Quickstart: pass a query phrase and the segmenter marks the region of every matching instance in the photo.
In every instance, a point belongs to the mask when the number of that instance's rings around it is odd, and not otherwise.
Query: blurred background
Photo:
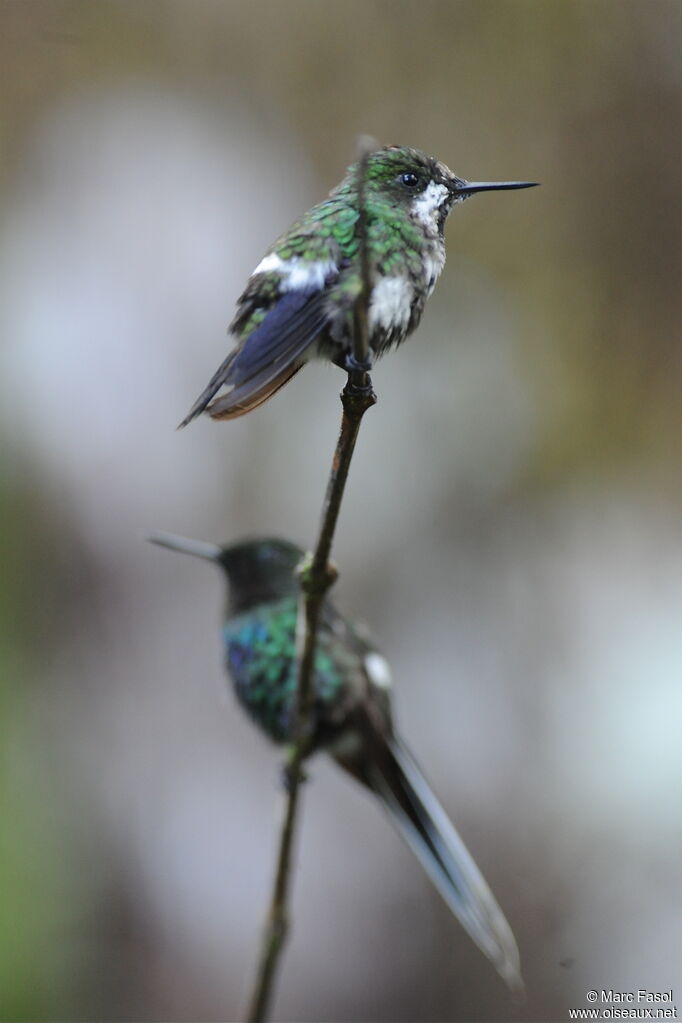
[[[242,718],[224,684],[219,637],[223,582],[210,568],[144,543],[157,527],[219,542],[269,532],[312,544],[339,420],[340,371],[310,366],[264,408],[236,423],[174,428],[228,349],[224,330],[246,277],[271,241],[340,179],[360,132],[428,150],[469,179],[538,179],[542,189],[474,198],[448,224],[448,263],[417,336],[375,369],[379,403],[363,424],[335,548],[341,609],[369,623],[394,668],[398,723],[505,909],[520,944],[529,1002],[518,1011],[370,799],[320,757],[310,767],[295,879],[292,933],[273,1012],[282,1021],[562,1020],[590,988],[682,990],[682,603],[680,259],[681,4],[656,0],[522,0],[123,2],[2,2],[0,40],[3,79],[0,133],[0,547],[0,1019],[238,1020],[248,995],[273,868],[280,756]]]

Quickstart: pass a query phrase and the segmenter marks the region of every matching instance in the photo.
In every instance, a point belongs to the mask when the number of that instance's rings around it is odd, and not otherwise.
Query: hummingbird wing
[[[359,212],[347,198],[332,197],[309,210],[271,247],[253,272],[237,304],[237,311],[229,329],[237,340],[237,348],[228,355],[180,425],[184,426],[206,409],[215,418],[234,418],[261,404],[297,372],[309,357],[308,349],[326,332],[333,334],[340,318],[344,323],[361,289],[360,279],[348,281],[348,269],[358,248],[354,233]],[[222,386],[230,388],[230,393],[209,404]],[[341,279],[345,282],[340,292],[335,286]],[[334,300],[330,302],[330,289],[335,289]]]
[[[243,415],[269,398],[301,368],[305,360],[302,356],[329,323],[324,290],[303,288],[284,292],[270,308],[260,322],[225,359],[180,425],[185,426],[205,410],[215,419],[230,419]],[[210,404],[211,400],[222,386],[230,387],[229,393]]]

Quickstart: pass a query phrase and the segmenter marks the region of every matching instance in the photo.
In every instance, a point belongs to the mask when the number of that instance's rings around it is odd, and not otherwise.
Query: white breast
[[[433,243],[425,249],[423,256],[423,261],[424,277],[428,295],[429,297],[441,272],[444,266],[446,257],[444,244],[438,240]]]
[[[406,330],[409,323],[412,303],[414,295],[412,286],[406,277],[393,276],[380,279],[373,289],[369,311],[369,323],[370,333],[378,326],[388,331],[395,330]]]

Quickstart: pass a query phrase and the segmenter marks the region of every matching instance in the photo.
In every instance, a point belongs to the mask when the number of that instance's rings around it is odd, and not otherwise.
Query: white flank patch
[[[284,261],[280,256],[273,252],[265,256],[254,269],[252,276],[261,273],[279,272],[282,276],[281,290],[286,291],[304,289],[321,289],[329,275],[337,272],[337,266],[333,260],[319,261],[310,261],[296,257]]]
[[[365,656],[365,669],[369,678],[374,685],[381,688],[386,689],[390,688],[392,682],[390,669],[387,661],[383,656],[375,652],[372,652]]]
[[[252,276],[261,273],[266,273],[274,271],[282,271],[284,264],[283,260],[275,253],[269,253],[261,260],[252,273]]]
[[[402,330],[407,328],[409,322],[411,305],[413,298],[413,288],[407,279],[402,277],[385,277],[380,280],[373,289],[369,313],[369,322],[370,332],[378,325],[389,331],[395,329]]]
[[[432,180],[422,194],[413,201],[411,210],[412,216],[428,229],[437,230],[438,214],[441,206],[449,193],[448,187]]]

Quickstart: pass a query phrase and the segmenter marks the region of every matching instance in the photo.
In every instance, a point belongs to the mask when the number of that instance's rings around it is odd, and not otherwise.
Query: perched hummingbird
[[[456,917],[513,991],[522,991],[518,950],[511,929],[479,870],[393,725],[390,702],[390,670],[363,630],[342,617],[328,598],[324,603],[315,656],[310,728],[310,750],[325,749],[341,767],[376,795]],[[295,639],[299,587],[296,571],[304,552],[292,543],[273,538],[242,542],[225,548],[166,534],[155,534],[151,539],[157,544],[206,559],[222,567],[227,576],[229,594],[223,633],[227,665],[238,699],[258,726],[276,743],[292,740],[297,682]]]
[[[347,369],[352,367],[352,335],[354,306],[362,290],[359,222],[359,168],[364,165],[360,162],[353,165],[327,199],[307,212],[273,244],[253,272],[240,298],[230,330],[237,343],[217,370],[180,425],[184,426],[205,410],[215,419],[234,419],[263,403],[292,377],[307,361],[318,356]],[[392,146],[376,150],[367,157],[364,176],[365,229],[371,291],[368,310],[370,361],[401,342],[415,330],[445,261],[444,225],[451,208],[476,192],[533,187],[533,182],[469,182],[453,174],[446,165],[416,149]],[[209,404],[223,386],[228,392]]]

